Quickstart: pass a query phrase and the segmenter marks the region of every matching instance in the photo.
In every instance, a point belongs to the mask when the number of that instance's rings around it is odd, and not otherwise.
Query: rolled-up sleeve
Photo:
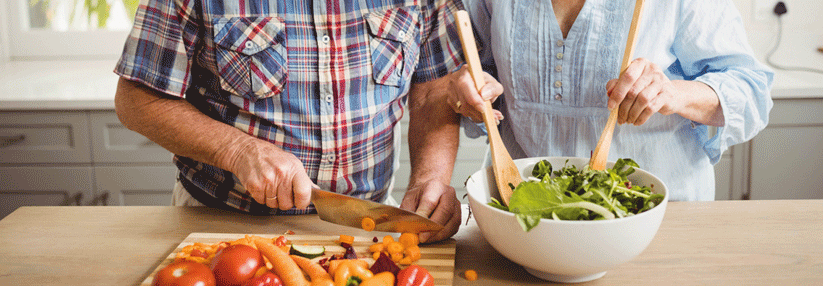
[[[455,22],[454,13],[463,8],[461,1],[434,0],[430,1],[421,1],[426,4],[421,4],[423,37],[421,43],[419,60],[412,78],[414,82],[424,82],[436,79],[444,76],[458,69],[463,63],[462,47],[457,32]]]
[[[183,97],[190,81],[190,69],[196,46],[199,40],[200,22],[194,17],[197,1],[167,0],[144,1],[139,5],[135,18],[135,23],[126,41],[123,52],[114,72],[127,79],[139,82],[163,93],[178,97]]]
[[[719,128],[713,137],[704,136],[701,143],[712,164],[716,163],[724,151],[733,145],[750,140],[768,124],[769,113],[773,105],[770,93],[774,72],[756,60],[746,38],[740,14],[729,0],[716,3],[712,1],[683,1],[681,17],[674,52],[680,62],[685,78],[705,83],[715,91],[719,99],[725,121],[724,126]]]

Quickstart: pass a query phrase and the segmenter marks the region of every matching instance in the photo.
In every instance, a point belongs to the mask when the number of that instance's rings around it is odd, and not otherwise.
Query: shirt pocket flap
[[[386,11],[370,12],[367,18],[367,23],[371,34],[375,37],[388,39],[400,42],[407,42],[414,35],[409,31],[414,31],[419,22],[419,14],[418,7],[414,6],[405,7],[390,9]]]
[[[252,55],[266,49],[271,46],[281,43],[285,40],[285,24],[276,18],[270,17],[235,17],[231,18],[222,18],[214,20],[215,38],[215,43],[222,48],[234,51],[246,55]]]

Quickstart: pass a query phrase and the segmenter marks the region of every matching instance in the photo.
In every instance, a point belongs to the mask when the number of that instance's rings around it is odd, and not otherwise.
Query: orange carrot
[[[308,274],[312,282],[323,279],[327,279],[331,280],[331,276],[329,274],[323,267],[307,258],[295,255],[290,256],[299,267]]]
[[[374,230],[375,226],[375,222],[372,218],[366,217],[364,217],[361,221],[361,225],[362,229],[367,230],[365,231],[370,231]]]
[[[466,270],[464,273],[465,278],[469,281],[475,281],[478,277],[478,275],[476,271],[474,270]]]
[[[346,243],[350,245],[352,245],[354,241],[354,237],[353,236],[345,235],[340,235],[338,242],[341,243]]]
[[[268,243],[258,240],[254,243],[261,252],[273,265],[273,270],[281,279],[286,286],[308,286],[309,282],[303,275],[303,273],[293,259],[285,252],[281,249],[277,247],[272,243]]]
[[[402,233],[398,240],[403,246],[409,248],[407,247],[415,246],[419,244],[419,237],[417,234],[411,233]]]

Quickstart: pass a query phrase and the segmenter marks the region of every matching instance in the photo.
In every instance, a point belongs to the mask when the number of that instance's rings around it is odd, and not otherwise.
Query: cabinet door
[[[172,191],[178,171],[172,164],[168,166],[147,166],[125,167],[95,167],[94,172],[97,185],[96,189],[98,194],[97,201],[102,205],[129,206],[167,206],[171,204]]]
[[[168,151],[140,134],[130,130],[123,126],[113,111],[106,112],[90,112],[91,140],[92,158],[95,163],[167,163],[172,162],[172,154]]]
[[[715,174],[716,191],[715,200],[727,200],[731,199],[731,186],[732,162],[731,157],[724,154],[716,165],[714,166]]]
[[[92,171],[91,167],[0,167],[0,215],[0,219],[22,206],[53,206],[88,205],[93,196]]]
[[[751,162],[750,187],[751,199],[823,199],[823,175],[821,175],[821,165],[823,165],[823,119],[823,99],[776,99],[770,115],[770,124],[751,141]]]
[[[88,125],[88,115],[84,112],[0,112],[0,163],[12,164],[17,163],[90,163],[90,151]]]

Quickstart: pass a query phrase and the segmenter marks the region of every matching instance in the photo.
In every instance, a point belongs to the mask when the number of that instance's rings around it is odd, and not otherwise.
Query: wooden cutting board
[[[444,286],[451,286],[453,282],[456,247],[456,241],[452,239],[433,244],[420,245],[421,253],[421,259],[415,263],[427,269],[435,279],[435,285]],[[211,244],[243,238],[247,234],[225,233],[191,233],[167,256],[141,284],[141,286],[151,286],[155,275],[159,270],[172,263],[177,253],[181,251],[183,247],[194,244],[196,242]],[[326,251],[325,257],[344,252],[346,251],[335,242],[340,236],[316,235],[303,235],[297,234],[284,236],[294,244],[320,245],[325,247]],[[353,247],[357,255],[372,264],[374,260],[368,251],[368,247],[373,244],[373,237],[355,236]],[[252,234],[266,238],[272,238],[280,236],[276,234]],[[393,234],[394,239],[398,239],[399,234]],[[382,242],[382,235],[377,238]]]

